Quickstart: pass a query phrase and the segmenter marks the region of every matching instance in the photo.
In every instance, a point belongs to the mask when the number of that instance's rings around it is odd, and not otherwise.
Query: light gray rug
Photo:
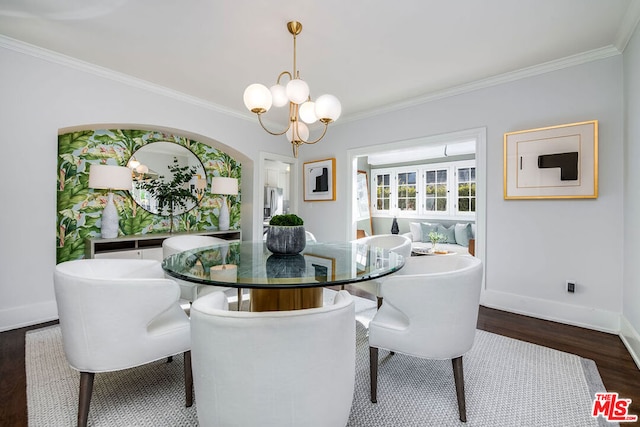
[[[590,416],[594,392],[605,390],[594,362],[566,353],[485,332],[478,331],[473,349],[464,358],[468,426],[541,426],[550,427],[616,425]],[[366,336],[368,321],[375,313],[374,302],[357,298],[357,342],[356,383],[352,411],[348,426],[451,426],[466,425],[459,421],[453,376],[450,361],[433,361],[416,359],[399,354],[392,356],[382,350],[379,372],[378,404],[369,402],[368,348]],[[184,408],[182,357],[176,356],[173,363],[157,362],[134,369],[96,375],[89,419],[89,426],[197,426],[196,404],[190,408]],[[26,341],[26,361],[29,426],[73,426],[76,421],[79,374],[68,366],[63,352],[59,327],[55,326],[29,332]]]

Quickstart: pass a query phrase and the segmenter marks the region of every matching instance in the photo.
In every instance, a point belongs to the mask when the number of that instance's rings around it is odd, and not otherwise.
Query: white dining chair
[[[57,264],[54,274],[54,287],[65,356],[70,366],[80,372],[80,382],[78,412],[78,426],[86,426],[88,418],[95,374],[104,372],[128,369],[183,353],[186,400],[186,406],[192,406],[192,386],[190,344],[190,325],[188,317],[179,305],[180,288],[176,282],[166,278],[159,262],[154,260],[126,259],[83,259]]]
[[[354,240],[354,242],[372,247],[379,247],[401,255],[407,260],[411,255],[411,239],[406,236],[398,234],[385,234],[381,235],[373,235]],[[351,285],[376,297],[378,308],[382,303],[382,298],[380,292],[380,286],[384,278],[380,278],[361,282],[354,283]]]
[[[466,407],[462,356],[473,346],[476,329],[482,278],[482,264],[480,259],[470,256],[434,256],[414,257],[406,273],[389,276],[382,284],[381,291],[383,303],[369,325],[371,401],[377,403],[378,354],[379,348],[416,357],[430,359],[450,359],[452,363],[458,403],[460,420],[466,423]]]
[[[193,235],[177,235],[165,239],[162,244],[163,254],[163,259],[178,253],[189,250],[216,245],[229,245],[227,240],[211,236]],[[223,291],[228,297],[237,296],[238,300],[237,310],[241,310],[243,295],[241,287],[236,289],[229,287],[203,285],[179,279],[174,279],[180,285],[181,293],[181,299],[185,300],[191,303],[201,296],[205,294],[217,291]]]
[[[346,291],[339,291],[332,304],[317,308],[286,311],[248,312],[228,311],[225,296],[218,292],[201,297],[193,303],[191,314],[193,367],[198,419],[201,426],[227,427],[232,426],[289,427],[344,427],[348,421],[354,392],[355,372],[355,322],[354,301]]]

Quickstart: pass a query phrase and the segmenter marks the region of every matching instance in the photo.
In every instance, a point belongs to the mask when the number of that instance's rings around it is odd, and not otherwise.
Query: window
[[[391,213],[391,209],[398,208],[402,217],[422,216],[435,217],[461,217],[474,215],[476,208],[476,175],[475,160],[438,163],[383,169],[372,169],[371,173],[376,187],[375,192],[373,215],[387,215]]]
[[[400,210],[407,211],[416,211],[417,189],[416,172],[402,172],[397,175],[398,179],[397,194],[397,206]]]
[[[458,206],[457,210],[464,213],[471,212],[475,212],[476,208],[476,184],[475,167],[457,168],[457,178]]]
[[[390,174],[380,174],[375,176],[376,188],[376,199],[374,205],[376,210],[387,211],[391,208],[390,203],[391,190],[390,183]]]
[[[428,212],[446,212],[448,207],[447,205],[448,195],[448,169],[437,169],[429,170],[427,169],[424,174],[425,178],[425,203],[424,210]]]

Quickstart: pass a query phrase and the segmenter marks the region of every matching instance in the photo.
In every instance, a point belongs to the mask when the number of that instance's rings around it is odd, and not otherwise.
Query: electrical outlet
[[[567,292],[572,293],[576,292],[575,291],[576,285],[575,281],[571,280],[567,280],[566,284],[567,286]]]

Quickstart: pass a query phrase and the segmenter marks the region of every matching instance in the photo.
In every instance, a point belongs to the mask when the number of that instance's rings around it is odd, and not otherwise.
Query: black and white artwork
[[[579,123],[507,133],[504,138],[504,199],[549,198],[597,198],[597,120]]]
[[[328,201],[335,200],[335,158],[304,163],[303,173],[304,181],[304,201]]]

